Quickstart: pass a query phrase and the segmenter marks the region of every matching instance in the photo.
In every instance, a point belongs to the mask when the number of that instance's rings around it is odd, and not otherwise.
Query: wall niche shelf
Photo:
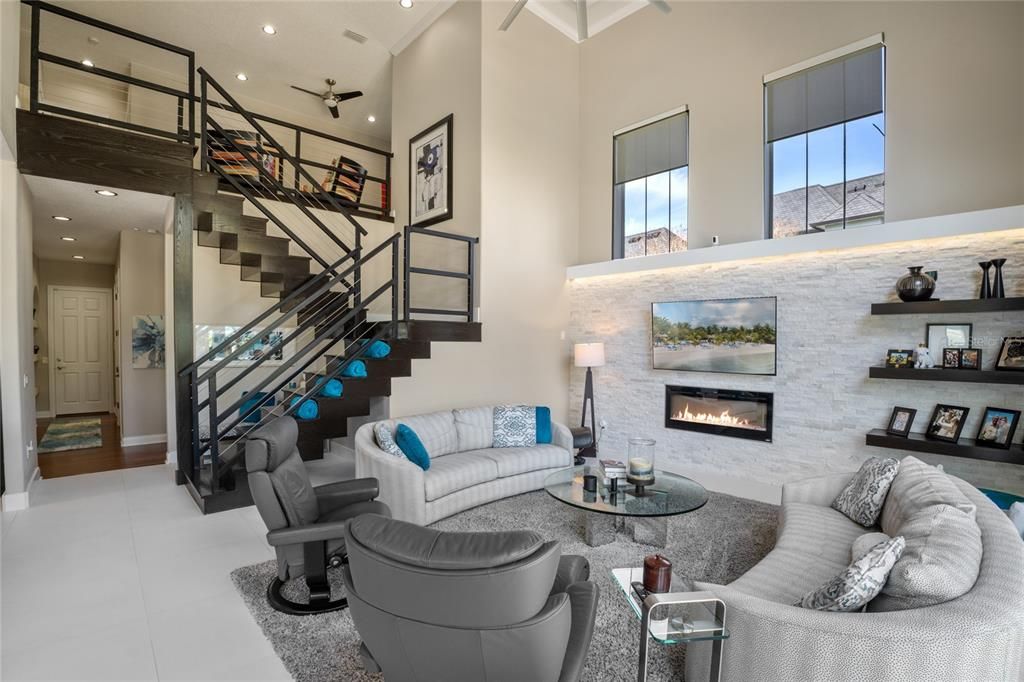
[[[938,368],[929,369],[895,368],[880,366],[869,367],[869,378],[920,381],[929,381],[1015,385],[1024,385],[1024,372],[987,370],[949,369]]]
[[[901,302],[879,303],[871,304],[871,315],[922,314],[985,313],[1011,311],[1024,311],[1024,297],[1003,298],[950,300],[933,300],[913,302]]]
[[[1017,443],[1007,450],[976,445],[975,439],[962,438],[956,443],[929,439],[920,433],[912,433],[906,438],[888,435],[884,429],[874,429],[866,435],[866,445],[884,448],[960,457],[990,461],[1024,465],[1024,448]]]

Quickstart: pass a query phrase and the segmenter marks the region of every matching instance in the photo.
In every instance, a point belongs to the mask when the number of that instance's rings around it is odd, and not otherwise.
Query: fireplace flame
[[[730,415],[729,410],[725,410],[719,414],[706,413],[702,412],[695,413],[691,412],[687,403],[682,411],[678,411],[673,417],[673,420],[703,423],[749,429],[761,429],[761,427],[755,424],[751,424],[748,420]]]

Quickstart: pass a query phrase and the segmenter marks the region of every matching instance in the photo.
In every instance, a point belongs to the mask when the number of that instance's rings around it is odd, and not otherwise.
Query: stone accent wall
[[[871,316],[870,304],[896,300],[894,284],[910,265],[940,272],[935,296],[944,299],[975,298],[980,280],[978,261],[1005,256],[1007,296],[1024,296],[1024,229],[958,237],[570,280],[570,341],[604,341],[607,366],[595,369],[597,420],[606,419],[609,427],[599,445],[602,456],[623,456],[630,435],[657,438],[658,467],[700,477],[700,473],[769,485],[834,471],[854,470],[869,455],[900,456],[900,451],[866,447],[865,434],[873,428],[884,428],[895,404],[918,409],[913,431],[924,431],[936,402],[968,406],[972,410],[962,436],[973,438],[986,405],[1024,409],[1024,387],[963,383],[868,379],[868,367],[882,364],[888,348],[913,348],[924,339],[927,322],[973,322],[976,346],[983,349],[983,368],[992,368],[1004,335],[1024,335],[1024,312],[975,314]],[[651,302],[745,297],[774,296],[778,298],[778,375],[773,377],[652,370]],[[663,420],[665,384],[678,384],[774,392],[774,438],[771,444],[664,428]],[[998,464],[964,458],[918,455],[980,485],[1024,494],[1024,466]],[[582,401],[584,369],[573,369],[569,413],[577,412]],[[1024,425],[1020,426],[1014,440],[1024,439]]]

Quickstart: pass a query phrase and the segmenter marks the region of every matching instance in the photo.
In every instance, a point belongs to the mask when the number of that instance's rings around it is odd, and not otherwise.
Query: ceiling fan
[[[573,0],[576,7],[577,30],[578,40],[581,41],[588,39],[589,35],[587,12],[587,0]],[[507,31],[526,4],[528,0],[517,0],[499,27],[499,31]],[[647,0],[648,3],[656,7],[661,11],[666,14],[671,12],[671,8],[667,0]]]
[[[331,113],[332,117],[336,119],[340,117],[338,106],[340,102],[360,97],[364,94],[360,91],[353,91],[341,93],[334,93],[333,88],[336,83],[334,79],[328,78],[324,80],[328,86],[326,91],[322,92],[317,92],[296,86],[292,85],[292,88],[315,96],[323,101]]]

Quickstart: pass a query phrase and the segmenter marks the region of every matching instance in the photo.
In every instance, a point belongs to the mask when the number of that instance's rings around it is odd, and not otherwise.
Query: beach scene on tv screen
[[[653,356],[655,369],[774,375],[776,364],[776,298],[760,298],[653,303]]]

